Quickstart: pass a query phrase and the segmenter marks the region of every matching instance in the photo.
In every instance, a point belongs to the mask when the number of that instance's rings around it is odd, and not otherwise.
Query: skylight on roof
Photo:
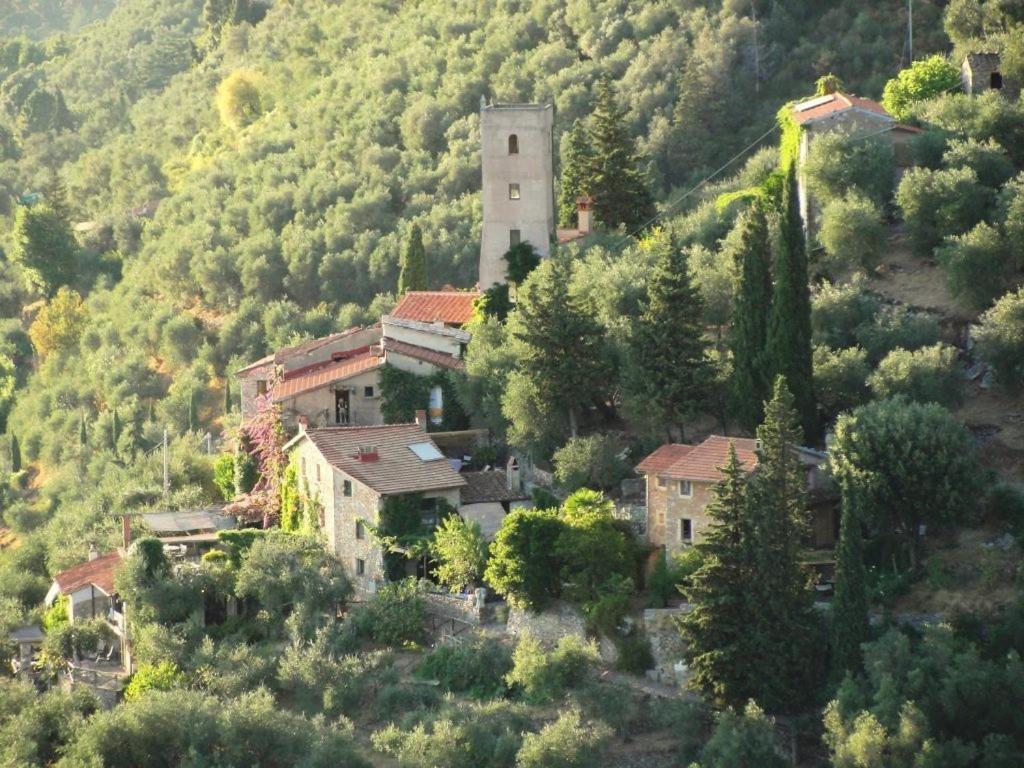
[[[409,444],[409,448],[421,461],[427,461],[443,459],[444,457],[434,444],[428,442]]]
[[[835,97],[833,93],[827,95],[810,99],[799,103],[794,106],[794,111],[801,112],[833,101]]]

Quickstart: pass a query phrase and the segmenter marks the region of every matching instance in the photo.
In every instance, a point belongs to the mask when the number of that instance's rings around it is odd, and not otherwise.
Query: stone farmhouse
[[[921,132],[920,128],[900,123],[877,102],[864,98],[839,92],[835,92],[796,103],[792,107],[792,117],[800,129],[800,141],[798,159],[798,168],[802,168],[816,138],[826,133],[841,130],[853,137],[883,136],[892,143],[894,154],[896,182],[912,163],[910,141]],[[809,236],[815,233],[820,212],[802,172],[798,176],[801,213]]]
[[[719,468],[727,462],[729,444],[734,443],[740,461],[747,472],[755,472],[757,465],[757,439],[711,435],[699,445],[665,444],[640,462],[636,469],[646,480],[647,538],[652,545],[663,548],[670,555],[703,540],[709,524],[706,508],[711,498],[711,489],[722,477]],[[838,533],[838,518],[836,512],[836,494],[825,472],[826,454],[808,448],[793,446],[806,472],[808,493],[812,516],[812,534],[808,546],[817,549],[833,547]]]
[[[267,395],[282,407],[282,419],[287,427],[294,429],[301,416],[314,426],[340,425],[369,426],[382,424],[380,370],[386,364],[426,377],[441,369],[462,370],[462,353],[471,336],[461,328],[471,319],[478,291],[408,292],[391,313],[382,317],[380,323],[365,327],[357,327],[281,349],[235,372],[239,385],[243,418],[251,418],[257,411],[257,399]],[[439,391],[431,395],[436,401],[435,412],[443,409]]]
[[[1020,95],[1020,87],[1018,83],[1004,76],[1001,70],[1000,55],[995,52],[972,52],[965,55],[961,64],[961,81],[964,93],[971,95],[979,95],[991,90],[999,91],[1008,98],[1015,99]]]

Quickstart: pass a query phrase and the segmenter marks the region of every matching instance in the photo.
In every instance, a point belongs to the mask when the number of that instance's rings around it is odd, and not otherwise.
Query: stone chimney
[[[518,461],[514,456],[510,456],[506,464],[506,473],[508,490],[514,492],[522,492],[522,483],[521,470]]]
[[[90,562],[99,559],[99,553],[94,544],[90,544],[90,548],[88,554],[88,559]]]
[[[299,433],[306,433],[309,423],[309,418],[305,415],[300,415],[296,418]]]
[[[360,462],[374,462],[379,460],[379,454],[376,446],[359,446],[357,457]]]
[[[426,430],[427,420],[427,413],[425,409],[415,410],[415,423],[425,430]]]
[[[592,199],[588,196],[584,195],[577,198],[577,212],[578,222],[577,229],[582,234],[589,234],[591,230],[591,213]]]

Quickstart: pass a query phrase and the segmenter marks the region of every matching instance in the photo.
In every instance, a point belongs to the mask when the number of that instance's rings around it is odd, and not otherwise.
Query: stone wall
[[[573,635],[582,639],[586,637],[586,627],[584,618],[577,608],[565,603],[556,603],[543,612],[538,613],[517,608],[510,608],[506,630],[507,634],[516,637],[528,632],[546,645],[554,645],[562,636]]]
[[[493,614],[493,607],[486,604],[485,599],[486,591],[478,590],[472,594],[455,594],[439,592],[426,592],[425,596],[428,612],[436,616],[454,619],[476,625],[484,624]]]
[[[691,610],[689,604],[678,608],[660,609],[646,609],[643,614],[643,628],[649,639],[654,660],[654,668],[648,672],[648,677],[660,682],[676,685],[683,685],[689,677],[683,658],[685,645],[679,633],[677,622],[678,618]]]

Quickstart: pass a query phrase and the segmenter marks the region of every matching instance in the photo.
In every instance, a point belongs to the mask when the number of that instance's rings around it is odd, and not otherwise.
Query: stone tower
[[[482,291],[505,281],[507,265],[502,257],[512,245],[525,241],[531,243],[539,254],[547,257],[555,230],[552,151],[553,106],[537,104],[482,104],[480,117],[483,207],[483,218],[479,270],[479,286]]]

